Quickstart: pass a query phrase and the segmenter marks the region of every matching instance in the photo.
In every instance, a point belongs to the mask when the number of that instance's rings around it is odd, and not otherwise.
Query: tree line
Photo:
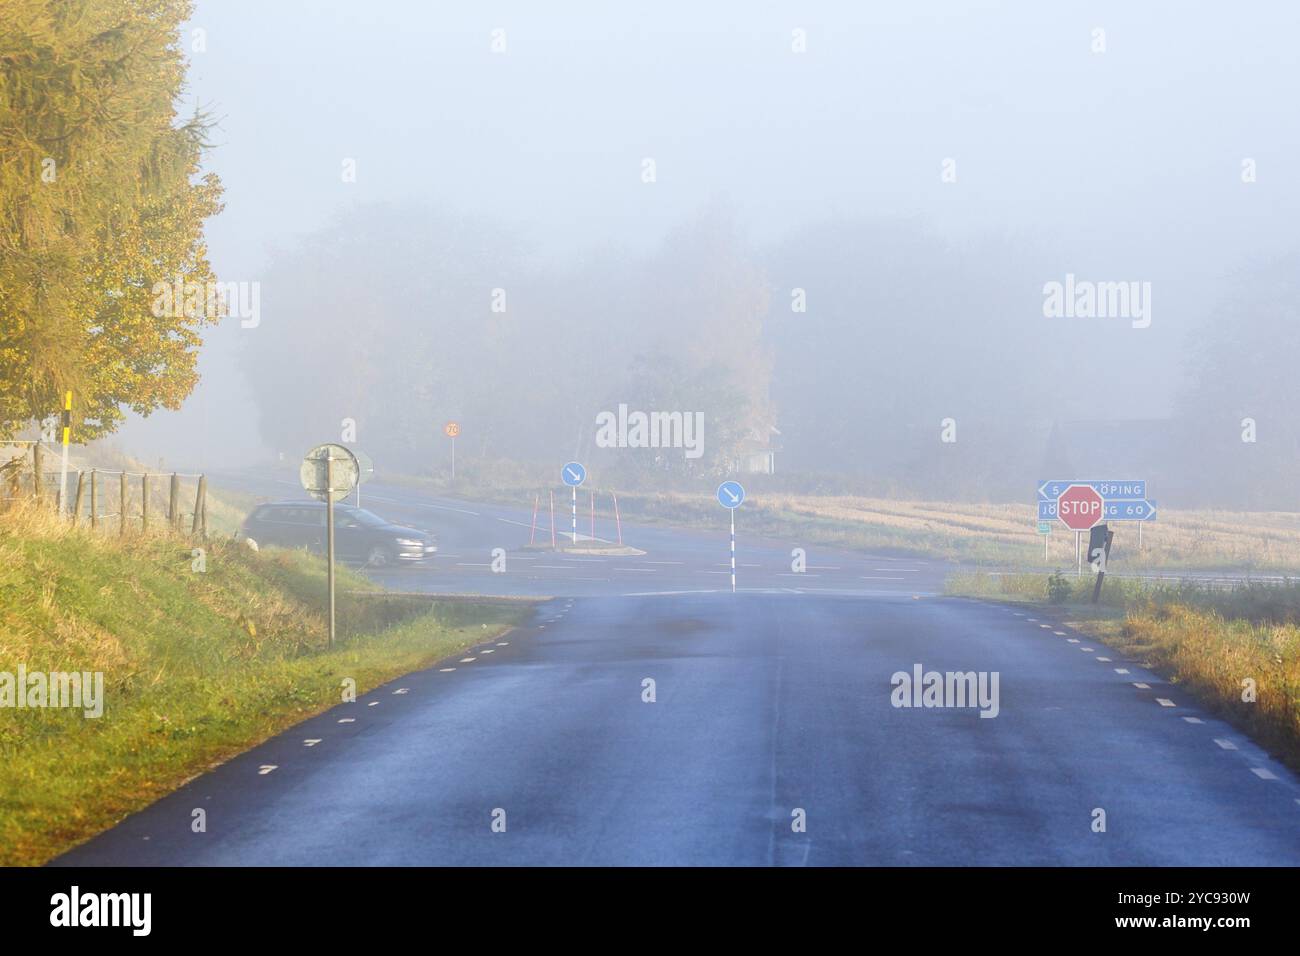
[[[156,315],[154,287],[161,281],[209,283],[214,280],[203,239],[203,222],[220,210],[221,182],[200,169],[210,122],[203,114],[177,115],[187,67],[180,46],[180,26],[192,12],[189,0],[0,0],[0,439],[62,412],[65,392],[73,392],[76,436],[85,441],[114,431],[129,410],[145,414],[159,408],[178,409],[197,381],[196,364],[203,328],[218,320],[220,310],[201,308]]]

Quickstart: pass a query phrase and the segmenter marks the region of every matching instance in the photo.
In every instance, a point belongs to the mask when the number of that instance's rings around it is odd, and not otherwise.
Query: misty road
[[[878,555],[809,556],[836,567],[812,589],[780,583],[781,548],[758,549],[735,597],[699,574],[725,558],[725,535],[637,528],[636,541],[648,554],[493,574],[485,568],[406,570],[382,576],[389,585],[570,594],[541,604],[523,625],[497,640],[335,707],[227,762],[55,862],[80,865],[683,864],[792,865],[1294,865],[1300,862],[1300,782],[1240,733],[1209,715],[1184,691],[1053,619],[1053,613],[940,597],[941,565],[901,564],[891,580],[851,582],[887,565]],[[998,673],[996,717],[980,717],[980,707],[895,707],[891,677],[920,665],[925,671]],[[495,545],[485,527],[517,520],[509,509],[436,501],[445,549],[466,559]],[[616,570],[648,559],[682,561],[657,567],[652,582],[626,582]],[[207,811],[207,832],[190,830],[195,808]],[[1093,832],[1101,810],[1106,831]]]

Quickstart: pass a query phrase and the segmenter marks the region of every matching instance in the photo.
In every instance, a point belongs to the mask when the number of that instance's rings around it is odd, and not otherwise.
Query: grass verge
[[[0,707],[0,865],[31,865],[46,861],[159,798],[205,770],[339,701],[344,679],[354,679],[358,693],[413,670],[420,669],[511,627],[524,613],[513,607],[431,603],[426,599],[385,595],[364,579],[342,568],[339,587],[355,593],[339,603],[339,641],[329,649],[323,606],[324,567],[305,553],[250,550],[231,541],[207,541],[200,571],[189,541],[167,536],[107,536],[69,528],[46,515],[12,513],[0,516],[0,673],[67,671],[103,673],[103,716],[88,719],[80,709]]]

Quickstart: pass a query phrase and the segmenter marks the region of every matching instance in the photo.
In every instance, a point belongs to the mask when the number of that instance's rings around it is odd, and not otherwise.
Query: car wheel
[[[377,568],[386,568],[391,566],[395,563],[393,554],[390,550],[380,545],[376,545],[370,549],[366,562],[366,567]]]

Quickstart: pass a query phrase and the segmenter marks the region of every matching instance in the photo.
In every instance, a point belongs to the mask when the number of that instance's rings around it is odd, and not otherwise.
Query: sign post
[[[451,480],[455,481],[455,439],[460,433],[460,426],[458,422],[450,421],[445,424],[444,429],[445,435],[451,439]]]
[[[1051,531],[1051,521],[1039,520],[1037,524],[1037,533],[1043,537],[1044,545],[1044,558],[1046,564],[1049,560],[1049,552],[1048,548]]]
[[[1081,576],[1082,570],[1081,542],[1080,537],[1081,533],[1102,522],[1105,516],[1105,501],[1092,485],[1079,483],[1070,485],[1060,492],[1056,505],[1057,517],[1067,527],[1076,532],[1076,549],[1077,575]]]
[[[730,567],[731,589],[732,593],[736,593],[736,559],[735,536],[735,511],[745,499],[745,490],[739,482],[732,480],[723,482],[718,488],[716,493],[719,501],[730,512]]]
[[[1142,550],[1143,523],[1157,519],[1157,503],[1149,499],[1147,481],[1138,479],[1116,480],[1083,480],[1057,479],[1040,481],[1037,488],[1038,521],[1051,521],[1058,518],[1058,502],[1061,495],[1070,487],[1078,485],[1092,488],[1103,499],[1103,521],[1132,521],[1138,523],[1138,550]]]
[[[576,520],[576,495],[577,489],[584,481],[586,477],[585,467],[577,462],[568,462],[562,469],[562,481],[571,487],[572,497],[572,538],[575,548],[577,543]]]
[[[373,460],[365,453],[357,449],[351,451],[358,463],[358,475],[355,489],[356,495],[356,507],[360,508],[361,504],[360,491],[360,485],[371,478],[374,472]]]
[[[1098,603],[1101,592],[1114,533],[1103,523],[1090,528],[1090,540],[1088,548],[1089,563],[1097,572],[1092,599],[1093,604]]]
[[[334,504],[346,497],[359,482],[361,468],[357,459],[347,447],[336,444],[324,444],[315,447],[305,456],[300,471],[300,481],[303,487],[313,498],[326,501],[326,535],[329,645],[333,646],[336,634],[335,595]]]
[[[70,437],[72,392],[68,390],[65,395],[65,403],[62,415],[62,460],[60,474],[59,509],[62,513],[67,513],[67,502],[66,491]]]

